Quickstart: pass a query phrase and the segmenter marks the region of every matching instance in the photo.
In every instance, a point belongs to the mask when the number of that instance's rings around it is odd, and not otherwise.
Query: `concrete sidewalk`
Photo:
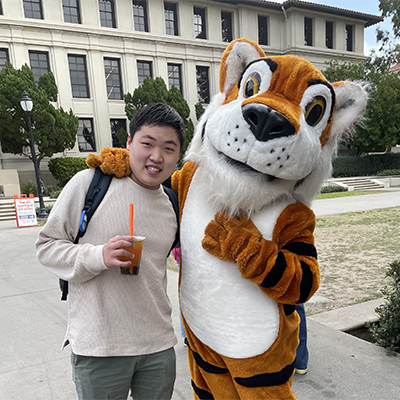
[[[37,400],[75,400],[76,394],[71,378],[70,349],[60,350],[67,323],[67,303],[61,302],[57,278],[46,271],[36,260],[34,246],[39,227],[17,229],[15,221],[2,221],[0,225],[0,322],[0,400],[18,400],[26,398]],[[374,318],[373,311],[376,305],[377,301],[341,309],[309,317],[308,322],[310,361],[308,375],[294,377],[293,389],[298,399],[317,400],[333,398],[340,400],[356,399],[372,400],[400,398],[400,358],[387,355],[386,350],[340,331],[351,323],[362,324],[365,318]],[[173,323],[179,342],[176,347],[177,361],[177,377],[173,400],[193,399],[185,349],[180,336],[179,313],[177,290],[178,274],[168,270],[168,290],[173,308]],[[351,203],[357,204],[358,210],[349,209],[355,211],[366,210],[369,204],[384,203],[386,207],[400,205],[400,192],[393,192],[390,201],[386,193],[355,198],[346,198],[346,202],[338,207],[336,202],[315,201],[313,208],[319,216],[329,213],[329,209],[345,212]]]

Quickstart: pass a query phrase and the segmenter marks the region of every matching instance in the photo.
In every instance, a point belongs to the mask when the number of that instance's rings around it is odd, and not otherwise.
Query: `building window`
[[[86,64],[86,57],[81,55],[68,55],[69,66],[71,83],[72,90],[72,94],[74,98],[90,98]]]
[[[63,0],[62,3],[63,6],[64,22],[75,23],[79,24],[81,23],[80,14],[80,9],[79,0]]]
[[[346,25],[345,40],[345,49],[348,51],[353,51],[353,26],[351,25]]]
[[[206,39],[206,18],[205,20],[206,13],[206,9],[197,7],[194,7],[194,22],[195,38],[204,39]]]
[[[304,45],[307,46],[313,46],[313,22],[312,18],[305,17],[304,22]]]
[[[123,94],[121,77],[120,64],[120,60],[112,58],[104,58],[105,77],[106,81],[107,91],[107,99],[115,99],[119,100],[123,99]]]
[[[93,118],[79,118],[79,125],[77,135],[77,139],[80,153],[81,152],[96,151],[95,137],[93,127]]]
[[[268,17],[259,15],[258,18],[258,43],[262,45],[268,45]]]
[[[114,1],[112,0],[99,0],[98,5],[99,3],[100,22],[102,27],[108,27],[115,28],[116,26],[115,22],[114,5]]]
[[[126,148],[126,141],[127,137],[124,141],[123,137],[125,138],[127,131],[127,123],[126,119],[111,119],[110,121],[112,140],[112,147]],[[126,132],[122,132],[118,133],[122,128]]]
[[[222,40],[224,42],[230,42],[233,40],[232,19],[232,13],[222,11],[221,14],[221,20]]]
[[[35,83],[38,84],[40,76],[46,73],[50,72],[49,59],[49,57],[48,52],[29,51],[30,66],[34,76]]]
[[[181,76],[181,65],[177,64],[168,64],[168,79],[169,89],[171,89],[173,85],[174,86],[182,93]]]
[[[8,49],[0,49],[0,71],[5,67],[6,63],[9,63],[9,60]]]
[[[165,20],[166,34],[171,35],[173,35],[177,36],[178,34],[177,10],[177,5],[172,3],[164,3],[164,10]]]
[[[146,0],[133,0],[133,6],[134,24],[135,30],[138,31],[148,32],[147,13],[147,7]]]
[[[209,91],[209,67],[197,66],[196,69],[197,88],[198,102],[207,104],[210,102]]]
[[[149,77],[151,78],[153,77],[152,70],[152,62],[150,61],[137,61],[137,65],[138,77],[139,86],[143,84],[145,78]]]
[[[0,0],[0,15],[3,15],[2,4]]]
[[[41,19],[43,19],[42,10],[41,0],[23,0],[23,2],[24,14],[26,18]]]
[[[326,21],[326,47],[330,49],[333,49],[333,22],[329,21]]]

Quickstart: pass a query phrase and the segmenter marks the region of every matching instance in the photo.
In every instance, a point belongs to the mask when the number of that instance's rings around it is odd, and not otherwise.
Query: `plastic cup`
[[[133,256],[136,256],[132,259],[124,256],[120,256],[120,260],[123,261],[131,261],[131,265],[128,267],[121,267],[121,272],[122,274],[133,275],[138,275],[139,273],[143,243],[145,239],[145,237],[136,236],[137,241],[135,242],[134,243],[135,247],[133,248],[128,248],[122,247],[126,250],[135,255]]]

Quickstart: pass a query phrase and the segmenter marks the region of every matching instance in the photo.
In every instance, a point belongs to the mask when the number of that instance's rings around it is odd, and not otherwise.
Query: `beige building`
[[[267,55],[293,54],[304,57],[323,70],[325,60],[338,57],[348,60],[364,60],[364,28],[382,21],[381,17],[298,0],[290,0],[280,3],[260,0],[61,0],[0,0],[0,69],[9,61],[17,69],[26,63],[31,66],[36,80],[44,72],[53,71],[59,91],[58,105],[67,110],[71,109],[81,120],[74,149],[63,152],[67,156],[85,157],[90,152],[97,152],[104,147],[113,145],[113,132],[127,125],[122,94],[134,91],[146,76],[162,77],[169,87],[176,85],[192,109],[192,120],[196,121],[193,105],[199,101],[206,105],[218,89],[219,62],[227,43],[236,38],[245,37],[259,43]],[[21,183],[34,178],[32,161],[23,157],[0,152],[0,186],[1,182],[1,170],[17,170]],[[47,164],[45,159],[40,166],[45,173]],[[49,174],[43,176],[50,183]]]

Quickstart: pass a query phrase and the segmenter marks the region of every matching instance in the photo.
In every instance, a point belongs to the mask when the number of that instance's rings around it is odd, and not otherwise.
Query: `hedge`
[[[49,169],[55,179],[59,181],[60,185],[63,186],[78,172],[84,169],[88,168],[84,158],[65,157],[63,158],[55,158],[50,160],[48,164]]]

